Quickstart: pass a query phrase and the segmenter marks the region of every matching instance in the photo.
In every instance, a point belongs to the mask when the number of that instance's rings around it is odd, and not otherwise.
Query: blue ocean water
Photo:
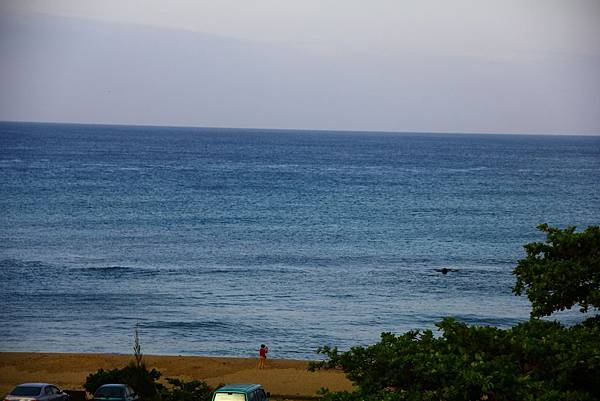
[[[314,358],[316,347],[327,344],[345,347],[376,342],[381,331],[401,332],[414,328],[431,328],[443,316],[454,316],[466,322],[507,327],[528,318],[528,300],[512,295],[512,269],[524,254],[522,244],[544,238],[534,227],[541,223],[584,226],[600,223],[600,137],[358,133],[11,123],[0,123],[0,318],[2,351],[131,352],[134,323],[139,322],[144,353],[255,356],[260,343],[269,344],[271,357]],[[434,270],[442,266],[458,270],[445,276]],[[576,319],[571,313],[560,319]]]

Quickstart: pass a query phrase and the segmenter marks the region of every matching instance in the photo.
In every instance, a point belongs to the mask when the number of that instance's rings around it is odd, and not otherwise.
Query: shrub
[[[214,390],[203,381],[195,380],[186,382],[176,378],[166,378],[167,384],[169,382],[170,388],[156,381],[161,377],[161,373],[155,369],[149,370],[142,361],[139,366],[133,362],[126,367],[119,369],[114,369],[106,371],[102,369],[88,375],[84,384],[84,388],[89,392],[93,394],[101,385],[113,383],[129,384],[138,394],[141,401],[210,401]]]
[[[161,394],[162,401],[209,401],[211,400],[214,389],[209,386],[203,381],[194,380],[187,382],[173,378],[167,378],[166,380],[172,386],[169,388],[163,388]]]
[[[318,350],[327,360],[310,364],[310,369],[342,368],[347,376],[358,388],[352,392],[325,392],[324,401],[465,401],[469,400],[510,401],[589,401],[600,400],[600,316],[594,316],[573,327],[565,327],[557,322],[545,321],[534,318],[579,305],[582,312],[600,308],[600,228],[590,227],[582,233],[576,233],[573,227],[562,230],[543,225],[538,228],[547,234],[547,242],[526,244],[527,257],[519,262],[514,272],[518,280],[513,291],[517,294],[526,293],[532,304],[532,319],[509,329],[490,327],[470,326],[450,318],[445,319],[437,325],[442,334],[437,338],[431,330],[417,330],[398,335],[383,333],[379,342],[367,347],[355,347],[343,353],[336,348],[323,347]]]
[[[160,378],[161,373],[154,368],[149,370],[143,362],[138,365],[133,362],[123,368],[119,369],[114,369],[106,371],[102,369],[88,375],[83,386],[87,391],[93,394],[101,385],[113,383],[129,384],[139,396],[142,401],[151,401],[159,399],[159,392],[164,387],[156,381]]]
[[[134,331],[134,343],[133,347],[134,355],[134,361],[131,361],[126,367],[119,369],[114,369],[106,371],[102,369],[88,375],[83,386],[89,393],[95,393],[98,388],[105,384],[129,384],[139,396],[141,401],[210,401],[214,390],[204,382],[196,380],[187,382],[174,378],[167,378],[166,381],[172,386],[168,388],[156,381],[161,377],[161,373],[155,369],[148,370],[143,359],[140,342],[139,333],[139,325],[136,323]]]
[[[600,326],[579,325],[567,328],[555,322],[533,320],[518,325],[510,329],[470,326],[452,319],[446,319],[437,325],[443,334],[436,338],[430,330],[409,332],[401,335],[383,333],[379,342],[368,347],[356,347],[346,352],[340,352],[335,348],[322,348],[318,351],[327,356],[327,360],[311,364],[311,369],[342,367],[349,379],[357,385],[356,393],[326,393],[325,400],[332,401],[367,399],[459,401],[470,400],[571,400],[588,401],[600,399]]]

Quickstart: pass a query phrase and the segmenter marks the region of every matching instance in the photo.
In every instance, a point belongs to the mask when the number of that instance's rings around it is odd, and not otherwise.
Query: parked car
[[[216,390],[213,395],[212,401],[269,401],[270,393],[264,391],[264,390],[260,384],[228,384]]]
[[[69,395],[61,390],[59,387],[53,384],[45,383],[25,383],[18,385],[9,393],[5,396],[4,401],[69,401]]]
[[[123,384],[106,384],[99,387],[94,394],[93,399],[95,401],[138,401],[138,396],[135,392],[129,385]]]

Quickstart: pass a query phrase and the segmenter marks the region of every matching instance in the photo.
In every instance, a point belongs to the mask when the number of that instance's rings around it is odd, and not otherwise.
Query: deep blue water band
[[[471,323],[508,326],[528,318],[528,301],[511,295],[512,269],[523,254],[522,244],[543,238],[535,228],[540,223],[584,226],[600,223],[600,137],[579,137],[346,133],[42,124],[0,123],[0,265],[2,350],[130,352],[134,323],[139,321],[144,353],[254,355],[258,344],[268,343],[272,357],[311,358],[317,346],[327,344],[345,346],[375,342],[380,332],[432,327],[442,316],[454,316]],[[434,270],[442,266],[458,270],[444,276]]]

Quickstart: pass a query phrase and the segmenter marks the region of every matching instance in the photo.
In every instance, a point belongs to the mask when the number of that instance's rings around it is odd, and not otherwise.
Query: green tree
[[[101,386],[105,384],[129,384],[139,396],[142,401],[152,401],[160,399],[160,392],[164,390],[164,386],[157,382],[162,374],[154,368],[149,370],[143,360],[139,335],[139,326],[136,322],[134,329],[134,343],[133,347],[134,355],[134,361],[132,361],[124,368],[105,371],[101,369],[94,373],[88,375],[83,386],[89,393],[93,394]]]
[[[326,401],[375,400],[429,401],[504,400],[548,401],[553,400],[600,400],[600,326],[587,327],[583,325],[566,328],[556,322],[533,320],[522,323],[510,329],[472,326],[447,318],[437,325],[442,334],[436,337],[430,330],[408,332],[401,335],[383,333],[379,342],[367,347],[355,347],[344,353],[335,348],[322,347],[319,351],[327,357],[325,361],[310,364],[311,369],[341,368],[357,388],[353,393],[325,393]]]
[[[155,369],[148,369],[143,362],[139,366],[133,361],[126,366],[120,369],[105,370],[101,369],[88,375],[83,386],[88,392],[92,394],[101,386],[105,384],[129,384],[139,396],[142,401],[150,401],[159,399],[159,393],[164,386],[156,381],[161,377],[161,373]]]
[[[354,347],[342,353],[336,348],[324,347],[317,350],[327,358],[310,365],[310,370],[341,368],[357,388],[352,392],[324,392],[324,401],[464,401],[471,400],[510,401],[514,400],[531,401],[600,401],[600,317],[596,316],[572,327],[565,327],[559,323],[534,318],[509,329],[490,327],[470,326],[450,318],[445,319],[437,325],[441,335],[437,336],[430,330],[417,330],[398,335],[383,333],[379,342],[367,347]],[[579,304],[582,311],[600,307],[598,264],[600,240],[598,227],[589,227],[584,233],[575,233],[574,227],[561,230],[543,225],[539,228],[548,234],[546,243],[534,243],[526,245],[527,257],[519,262],[514,272],[518,279],[514,291],[518,294],[525,290],[533,306],[532,316],[541,316]]]
[[[204,382],[197,380],[185,381],[175,378],[166,378],[167,386],[157,382],[161,376],[161,373],[155,369],[148,370],[143,362],[138,367],[133,361],[125,367],[120,369],[114,369],[106,371],[102,369],[88,375],[84,384],[84,388],[92,394],[102,385],[107,384],[121,383],[130,385],[138,394],[142,401],[207,401],[211,400],[214,389]]]
[[[582,312],[587,312],[591,306],[596,309],[600,308],[600,226],[590,226],[584,232],[575,233],[575,227],[561,229],[542,224],[538,228],[547,234],[546,242],[535,242],[525,245],[527,256],[519,262],[513,272],[517,279],[512,292],[520,296],[524,291],[532,305],[531,316],[536,317],[547,316],[556,311],[569,309],[575,305],[579,305]]]
[[[125,368],[106,370],[101,369],[88,375],[83,386],[91,395],[101,386],[105,384],[129,384],[139,396],[141,401],[210,401],[214,390],[203,381],[194,380],[186,382],[176,378],[166,378],[169,387],[157,382],[161,376],[160,372],[153,368],[149,371],[143,359],[139,335],[139,325],[137,323],[134,329],[134,359]]]
[[[171,378],[167,378],[170,388],[164,388],[161,394],[162,401],[211,401],[214,389],[202,381],[194,380],[186,382],[179,379]]]

